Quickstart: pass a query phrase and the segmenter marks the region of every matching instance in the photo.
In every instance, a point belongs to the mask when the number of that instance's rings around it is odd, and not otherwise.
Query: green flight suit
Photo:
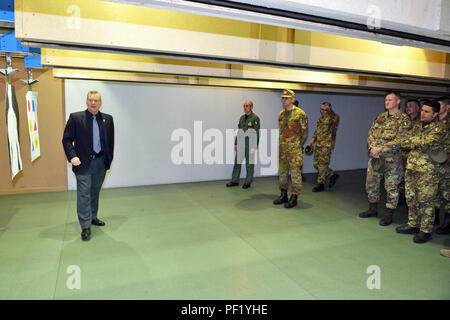
[[[246,178],[245,183],[250,184],[252,183],[254,172],[254,167],[256,151],[253,155],[249,152],[252,146],[256,150],[259,143],[260,131],[259,133],[260,125],[260,118],[253,112],[249,115],[244,114],[240,118],[238,128],[239,128],[235,143],[238,147],[235,157],[235,163],[233,169],[232,178],[231,182],[238,183],[240,178],[241,166],[245,154],[246,166]],[[244,152],[242,151],[242,147],[244,147]],[[255,140],[256,135],[256,142]]]

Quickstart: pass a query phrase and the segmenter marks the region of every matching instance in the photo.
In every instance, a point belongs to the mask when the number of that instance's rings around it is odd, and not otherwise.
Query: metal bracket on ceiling
[[[28,68],[28,79],[23,81],[28,84],[29,91],[31,91],[31,86],[39,81],[32,78],[32,68],[43,68],[40,62],[41,58],[40,53],[40,48],[34,48],[23,46],[20,41],[15,38],[14,29],[6,34],[0,36],[0,51],[5,52],[6,54],[6,69],[2,69],[1,73],[5,75],[7,79],[7,83],[11,83],[10,75],[15,74],[18,70],[12,68],[12,54],[28,54],[24,56],[24,66]]]
[[[28,68],[28,79],[26,80],[22,80],[24,79],[20,80],[24,82],[28,85],[28,91],[32,91],[32,85],[38,82],[38,80],[37,79],[33,79],[32,68]]]
[[[12,75],[18,72],[18,69],[13,69],[12,66],[12,54],[8,52],[6,54],[6,68],[4,69],[0,69],[0,73],[2,73],[6,78],[6,85],[11,84],[11,75]]]

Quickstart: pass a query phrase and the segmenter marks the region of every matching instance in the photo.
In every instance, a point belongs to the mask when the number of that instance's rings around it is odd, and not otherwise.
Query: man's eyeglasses
[[[321,107],[321,111],[327,112],[331,111],[328,109],[322,109]]]

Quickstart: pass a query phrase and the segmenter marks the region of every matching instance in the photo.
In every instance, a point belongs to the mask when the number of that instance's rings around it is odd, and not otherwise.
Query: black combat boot
[[[288,202],[287,190],[285,189],[281,189],[281,194],[278,198],[273,201],[273,204],[277,205]]]
[[[317,184],[314,188],[313,186],[312,192],[319,192],[324,191],[324,184]]]
[[[413,241],[416,243],[424,243],[430,240],[431,238],[431,233],[426,233],[422,231],[421,231],[413,237]]]
[[[439,214],[440,216],[440,210],[439,208],[435,208],[435,217],[434,224],[435,226],[440,224],[440,219]]]
[[[450,215],[447,211],[447,213],[445,213],[443,224],[438,228],[437,228],[435,232],[438,234],[443,235],[450,234]]]
[[[291,208],[297,206],[297,196],[296,194],[292,194],[289,200],[289,202],[285,203],[284,207],[287,208]]]
[[[364,218],[375,216],[377,216],[377,203],[369,203],[369,209],[366,211],[359,214],[359,217]]]
[[[395,209],[388,209],[384,214],[382,218],[379,223],[379,225],[383,226],[387,226],[391,224],[392,222],[392,218],[395,211]]]
[[[335,173],[336,174],[333,174],[330,178],[329,184],[329,188],[331,188],[335,185],[336,181],[339,177],[339,175]]]
[[[421,228],[416,227],[412,227],[408,224],[404,224],[396,228],[396,232],[398,233],[405,234],[415,234],[419,233],[420,229]]]

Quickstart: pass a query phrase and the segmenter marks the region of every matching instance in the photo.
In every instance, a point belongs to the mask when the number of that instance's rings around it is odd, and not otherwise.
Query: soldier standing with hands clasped
[[[377,216],[377,205],[380,199],[380,188],[381,180],[384,176],[384,185],[387,197],[386,204],[387,210],[380,221],[379,225],[386,226],[392,224],[392,218],[398,203],[399,192],[398,187],[403,175],[402,157],[400,148],[383,151],[382,147],[388,143],[394,141],[399,137],[404,135],[411,127],[411,120],[406,114],[400,110],[400,94],[392,92],[385,96],[385,107],[387,111],[380,114],[376,119],[369,130],[368,139],[368,150],[370,155],[368,164],[366,180],[366,191],[368,195],[369,206],[368,210],[358,215],[362,218]]]
[[[411,135],[400,139],[402,148],[411,150],[407,160],[405,179],[406,200],[408,205],[408,223],[396,228],[397,233],[411,234],[415,234],[413,241],[417,243],[423,243],[431,239],[431,234],[433,229],[434,215],[434,202],[438,192],[439,182],[439,165],[447,162],[447,154],[445,150],[445,146],[447,138],[447,131],[442,122],[438,121],[439,103],[435,101],[425,101],[422,107],[421,114],[421,123],[416,124],[411,131]],[[389,150],[389,144],[384,148]]]

